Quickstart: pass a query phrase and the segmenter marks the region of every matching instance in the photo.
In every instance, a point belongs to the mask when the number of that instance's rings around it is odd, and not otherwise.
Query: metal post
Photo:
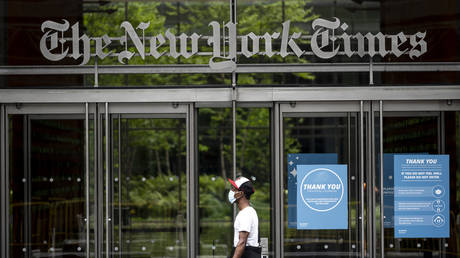
[[[1,105],[0,116],[0,158],[1,162],[0,164],[1,176],[0,174],[1,182],[1,200],[0,198],[1,206],[1,220],[0,222],[3,226],[1,232],[1,244],[0,242],[1,250],[1,257],[9,257],[9,227],[6,225],[9,225],[9,179],[7,151],[8,147],[8,118],[5,105]]]
[[[122,166],[121,151],[122,153],[121,136],[121,114],[118,114],[118,226],[119,230],[118,231],[118,247],[119,257],[121,258],[123,249],[122,248],[122,197],[121,176]]]
[[[10,230],[6,226],[5,221],[7,213],[6,210],[9,209],[8,206],[5,206],[5,200],[6,194],[4,190],[8,183],[5,179],[6,172],[5,163],[5,150],[6,152],[5,141],[6,137],[5,136],[6,132],[5,131],[5,106],[2,104],[0,104],[0,185],[2,186],[0,191],[0,222],[2,226],[1,229],[0,249],[0,253],[2,257],[7,257],[5,252],[7,248],[7,240],[5,236],[6,231]]]
[[[236,177],[236,130],[236,100],[232,100],[232,178],[235,179]],[[233,218],[235,218],[236,217],[237,209],[236,205],[234,205],[233,208]],[[233,95],[235,95],[235,89],[233,89]]]
[[[102,199],[100,195],[102,191],[101,188],[102,179],[101,177],[102,173],[101,164],[100,158],[102,157],[101,153],[101,119],[99,111],[99,104],[95,104],[94,120],[94,141],[95,139],[94,149],[95,154],[94,161],[95,175],[94,190],[94,201],[95,223],[95,257],[97,258],[101,257],[102,250],[101,246],[103,241],[102,242],[103,234],[103,212],[101,203]]]
[[[105,222],[106,220],[106,257],[109,258],[109,251],[110,251],[109,247],[110,233],[109,235],[110,229],[110,225],[111,217],[110,219],[109,194],[110,175],[109,166],[110,168],[109,159],[109,144],[110,140],[109,131],[109,121],[108,102],[106,102],[105,105],[105,164],[106,178],[105,182],[106,184],[105,188],[106,194],[105,192],[106,217]]]
[[[24,229],[24,234],[25,238],[24,239],[26,251],[26,257],[31,257],[31,212],[31,208],[30,204],[31,200],[31,173],[30,168],[31,160],[30,156],[31,152],[31,142],[30,119],[29,115],[24,115],[23,121],[24,131],[24,138],[23,136],[24,141],[23,145],[24,155],[24,177],[26,181],[24,185],[24,199],[25,197],[24,203],[27,205],[24,205],[25,214],[24,219],[25,224]]]
[[[274,252],[274,257],[278,258],[282,257],[283,253],[283,220],[283,210],[282,171],[283,157],[282,152],[283,148],[282,129],[282,116],[279,103],[275,103],[273,115],[274,133],[274,172],[275,172],[273,176],[274,180],[274,192],[275,216],[274,221],[275,221]]]
[[[85,190],[86,216],[85,214],[86,236],[86,257],[90,257],[90,220],[89,222],[90,214],[90,185],[89,180],[90,182],[89,153],[89,105],[87,101],[85,104]]]
[[[374,85],[373,70],[373,60],[371,56],[369,63],[369,85],[373,86]]]
[[[350,112],[347,112],[347,164],[351,164],[351,117]],[[351,238],[352,240],[352,233],[351,226],[348,232],[348,251],[350,252],[352,248],[351,247],[352,243]],[[347,195],[351,197],[350,193],[352,189],[351,186],[351,176],[349,175],[347,179],[348,183],[348,191]],[[352,218],[351,215],[351,209],[348,209],[348,225],[351,225]],[[349,198],[348,202],[351,203],[351,198]],[[351,171],[350,167],[348,171]],[[349,205],[348,203],[347,206]]]
[[[98,83],[98,59],[96,55],[95,59],[95,63],[94,66],[95,64],[94,75],[95,76],[94,83],[94,87],[98,87],[99,86]]]
[[[380,219],[380,247],[381,245],[380,256],[382,258],[384,258],[384,203],[384,187],[383,180],[384,182],[383,167],[384,163],[383,162],[383,102],[381,99],[379,103],[380,104],[379,109],[379,128],[380,126],[379,135],[380,140],[379,145],[380,161],[379,159],[380,165]]]
[[[236,174],[237,169],[236,158],[237,153],[236,152],[236,111],[237,89],[237,78],[236,73],[234,70],[232,73],[232,141],[232,159],[233,157],[232,164],[233,165],[232,176],[234,178],[236,178]],[[235,23],[236,24],[237,23],[236,14],[236,8],[237,0],[230,0],[230,16],[231,22]],[[236,206],[234,206],[233,212],[233,216],[235,219],[236,215]],[[234,59],[235,65],[237,61],[237,60],[236,56]],[[229,37],[231,36],[229,33]]]
[[[368,211],[367,221],[368,223],[368,229],[370,232],[368,239],[369,248],[370,256],[375,258],[376,254],[376,221],[375,217],[376,203],[376,197],[375,188],[376,184],[375,182],[376,178],[375,163],[375,153],[374,120],[375,116],[373,106],[373,102],[369,101],[369,109],[368,136],[368,155],[369,159],[368,170],[371,173],[368,173],[369,178],[368,183],[368,207],[367,205]]]
[[[445,113],[441,111],[438,117],[438,153],[441,154],[445,154],[446,149],[445,148]]]
[[[186,125],[187,145],[186,149],[187,155],[186,169],[187,179],[187,216],[187,235],[188,249],[187,258],[198,257],[197,246],[199,234],[197,228],[198,218],[196,210],[197,204],[197,187],[198,182],[195,168],[196,152],[197,145],[196,144],[197,139],[196,136],[196,112],[193,104],[188,104]]]
[[[441,154],[445,154],[446,152],[446,141],[445,136],[446,132],[445,125],[445,111],[441,111],[438,120],[438,128],[439,126],[438,132],[439,138],[438,136],[439,142],[439,153]],[[442,238],[441,240],[440,238],[440,247],[441,257],[444,258],[446,257],[446,238]]]
[[[364,226],[364,171],[364,122],[363,115],[364,117],[363,105],[364,105],[363,101],[360,101],[360,182],[360,215],[361,245],[361,257],[364,258],[365,256],[365,244],[364,239],[365,235]]]
[[[360,222],[359,218],[360,214],[359,209],[360,211],[360,207],[359,196],[356,201],[356,206],[355,204],[356,211],[358,211],[355,218],[357,223],[356,223],[358,228],[357,228],[355,236],[354,235],[356,241],[355,250],[353,250],[357,253],[353,256],[358,256],[360,252],[359,246],[359,242],[360,230],[359,231]],[[357,173],[355,179],[355,187],[356,193],[358,193],[359,195],[361,185],[360,182],[359,177],[360,165],[359,161],[360,159],[358,154],[358,158],[357,158],[355,163],[354,170]],[[360,147],[359,146],[360,132],[359,128],[360,126],[359,115],[357,115],[355,120],[354,123],[355,127],[354,136],[355,134],[356,153],[357,153]]]
[[[236,177],[236,169],[237,171],[236,162],[236,109],[237,91],[237,87],[236,89],[237,82],[236,73],[234,70],[232,73],[232,169],[232,178],[235,179]],[[230,21],[236,24],[237,21],[236,16],[236,0],[230,0]],[[236,206],[234,206],[233,209],[233,218],[237,217],[236,216]],[[235,56],[234,61],[236,65],[237,60]],[[231,36],[229,32],[229,37]]]

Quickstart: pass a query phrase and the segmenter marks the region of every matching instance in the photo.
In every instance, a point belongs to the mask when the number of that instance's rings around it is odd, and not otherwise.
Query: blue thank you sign
[[[298,179],[297,190],[297,229],[348,229],[348,200],[347,177],[347,165],[326,165],[297,165],[297,175]]]
[[[449,155],[394,155],[394,232],[395,238],[449,238]]]
[[[287,159],[287,168],[288,173],[287,177],[288,187],[288,228],[297,228],[297,165],[329,164],[337,164],[337,153],[294,153],[292,154],[288,154]]]

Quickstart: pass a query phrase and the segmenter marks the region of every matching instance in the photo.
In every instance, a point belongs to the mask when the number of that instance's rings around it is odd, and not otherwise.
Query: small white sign
[[[268,238],[261,238],[260,240],[260,244],[262,247],[262,252],[263,254],[268,253],[269,249],[268,248]]]

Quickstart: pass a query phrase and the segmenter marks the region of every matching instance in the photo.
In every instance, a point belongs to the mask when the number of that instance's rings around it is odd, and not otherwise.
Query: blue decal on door
[[[288,173],[287,177],[288,191],[288,228],[297,228],[297,171],[296,166],[299,165],[327,164],[337,164],[337,154],[333,153],[295,153],[287,155],[287,168]]]
[[[324,164],[322,165],[297,165],[297,174],[298,178],[297,191],[297,229],[348,229],[348,197],[347,174],[347,165],[332,165]]]
[[[449,238],[449,155],[394,155],[394,238]]]

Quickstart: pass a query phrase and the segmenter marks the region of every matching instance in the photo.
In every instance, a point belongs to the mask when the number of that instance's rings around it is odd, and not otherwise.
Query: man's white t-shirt
[[[239,241],[239,232],[242,231],[249,232],[247,241],[246,246],[252,246],[257,247],[259,246],[258,239],[258,217],[256,212],[254,208],[248,205],[247,207],[239,211],[236,217],[234,224],[234,247],[236,247]]]

